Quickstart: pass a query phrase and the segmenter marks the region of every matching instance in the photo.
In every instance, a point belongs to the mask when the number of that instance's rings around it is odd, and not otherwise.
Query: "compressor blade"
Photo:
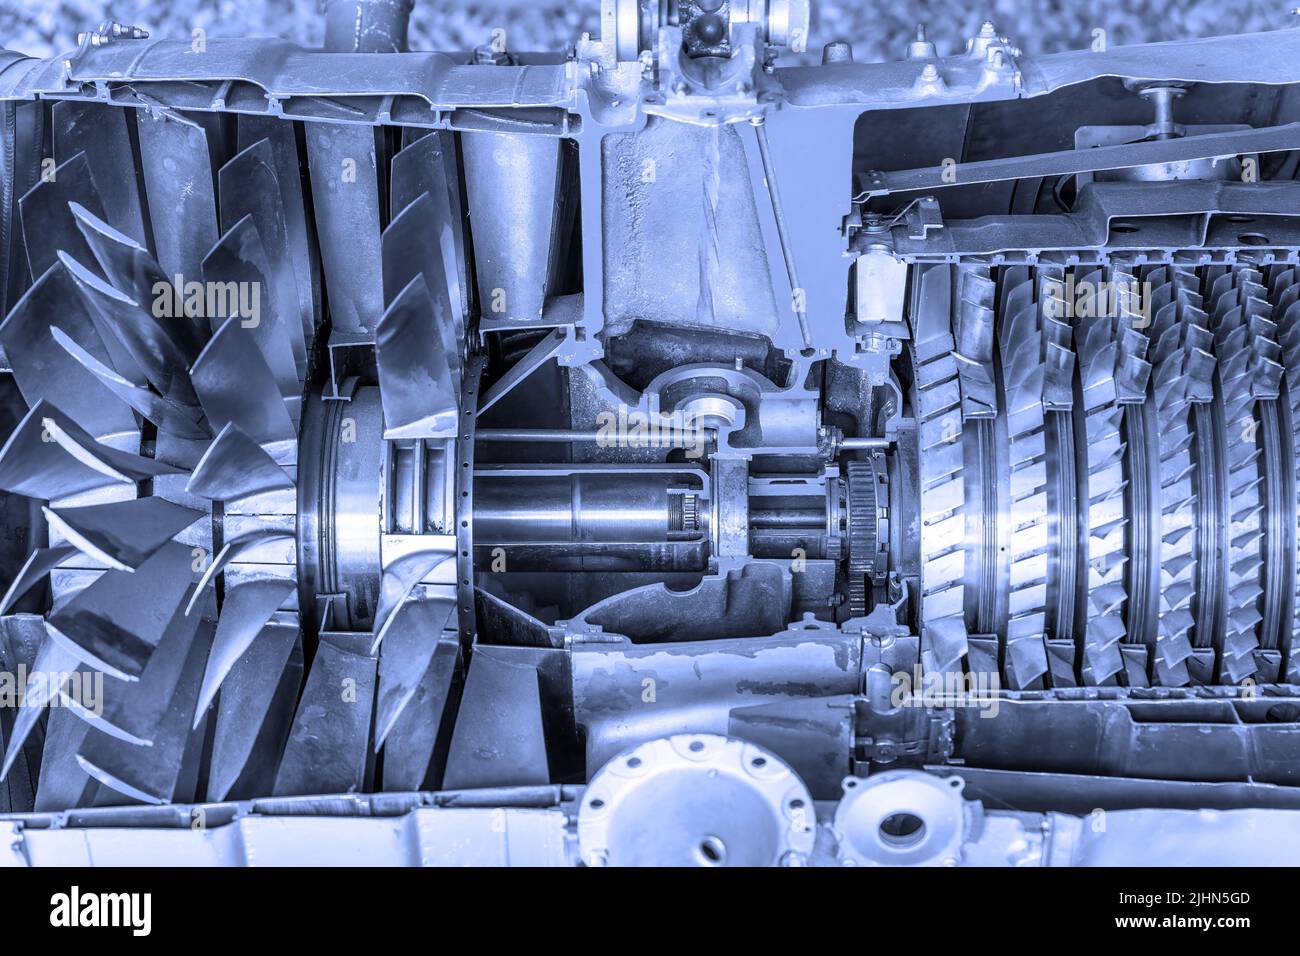
[[[268,622],[231,668],[217,702],[216,726],[207,795],[208,800],[224,800],[248,766],[260,744],[273,751],[269,760],[277,760],[287,737],[292,710],[292,700],[286,708],[276,708],[286,678],[298,683],[301,679],[301,660],[294,674],[291,661],[298,639],[298,626],[288,623]],[[262,740],[264,729],[270,739]],[[278,725],[268,729],[268,722]]]
[[[206,513],[183,507],[158,497],[147,497],[75,508],[43,507],[43,512],[52,527],[85,554],[120,571],[135,571],[173,537],[204,517]]]
[[[124,680],[138,680],[165,631],[175,611],[182,603],[193,576],[190,547],[171,540],[133,572],[109,570],[77,594],[50,617],[49,625],[55,638],[82,661]]]
[[[288,461],[294,453],[295,430],[273,375],[256,343],[247,329],[242,328],[238,317],[231,317],[219,328],[191,368],[191,379],[210,423],[218,430],[233,423],[261,446],[268,449],[276,461]]]
[[[277,490],[286,490],[294,487],[293,479],[262,448],[232,422],[228,422],[207,449],[192,473],[186,488],[189,492],[210,500],[230,500]]]
[[[409,600],[395,612],[387,629],[387,635],[381,649],[378,674],[379,692],[376,713],[374,748],[377,752],[411,700],[436,655],[449,656],[453,663],[459,647],[459,639],[455,627],[455,598],[420,597]],[[450,621],[453,629],[449,637],[443,633]]]
[[[70,210],[70,204],[77,203],[103,218],[102,194],[93,179],[85,153],[78,153],[63,161],[19,200],[24,241],[32,276],[40,276],[56,263],[60,251],[90,262],[90,252]]]
[[[296,582],[287,580],[259,580],[243,583],[229,589],[221,608],[211,653],[204,670],[195,713],[195,726],[206,711],[226,677],[283,602],[296,590]]]
[[[384,413],[385,439],[453,437],[457,428],[459,393],[455,380],[460,357],[451,340],[448,316],[440,312],[430,296],[424,277],[418,274],[396,298],[381,318],[376,334],[376,355]]]
[[[219,173],[221,225],[227,236],[246,220],[248,224],[243,230],[256,236],[261,255],[255,261],[265,280],[264,303],[291,347],[298,380],[304,377],[307,362],[306,329],[303,322],[296,272],[290,249],[285,209],[282,204],[282,192],[276,175],[274,150],[270,139],[262,139],[246,147],[222,167]]]
[[[107,188],[101,188],[98,193],[106,214],[102,217],[142,246],[147,243],[141,195],[140,175],[131,141],[131,128],[135,122],[135,112],[100,103],[67,100],[57,102],[51,107],[55,157],[61,161],[84,152],[95,183]]]
[[[41,401],[32,407],[0,450],[0,489],[40,500],[52,500],[119,483],[131,484],[161,475],[178,473],[178,469],[160,462],[111,448],[96,441],[49,402]]]

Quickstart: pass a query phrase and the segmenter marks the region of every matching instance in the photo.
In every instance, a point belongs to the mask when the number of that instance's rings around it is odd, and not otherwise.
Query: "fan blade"
[[[211,800],[224,800],[249,763],[264,724],[274,708],[276,698],[298,639],[297,624],[272,622],[265,625],[230,670],[228,679],[219,697],[207,796]],[[276,734],[280,738],[273,746],[283,748],[289,724],[285,718]]]
[[[293,479],[255,442],[231,422],[226,424],[195,467],[186,488],[191,493],[210,500],[231,500],[278,490],[287,490],[294,487]]]
[[[444,736],[450,720],[444,721],[459,652],[459,639],[444,637],[438,640],[433,658],[406,704],[392,723],[384,742],[383,785],[385,790],[402,791],[422,789],[438,746],[440,736]],[[440,786],[441,768],[437,768],[429,785],[432,789]],[[385,693],[384,676],[380,675],[380,700],[382,705]]]
[[[318,122],[305,124],[314,209],[322,264],[334,332],[356,335],[373,332],[374,317],[382,314],[381,227],[377,149],[373,127]]]
[[[3,670],[0,683],[9,683],[8,693],[23,694],[26,689],[22,675],[31,675],[41,646],[47,639],[43,617],[33,614],[21,614],[7,617],[0,616],[0,666]],[[0,809],[4,812],[27,812],[33,809],[41,752],[40,741],[24,740],[10,744],[13,749],[12,772],[0,782]],[[5,742],[15,740],[14,730],[21,708],[22,696],[17,696],[12,702],[0,707],[0,764],[6,759]]]
[[[258,580],[240,584],[228,590],[221,608],[211,654],[207,662],[198,698],[196,721],[206,712],[222,683],[240,658],[248,651],[250,645],[284,602],[297,588],[293,580]]]
[[[96,728],[90,729],[77,751],[77,761],[87,774],[118,793],[143,802],[161,804],[173,801],[182,772],[199,685],[209,645],[205,635],[201,630],[191,642],[182,667],[180,677],[166,709],[154,732],[151,746],[142,746],[124,741]]]
[[[76,362],[51,335],[51,323],[57,321],[64,331],[103,363],[110,358],[90,315],[66,269],[57,262],[42,274],[0,325],[0,342],[9,360],[17,384],[29,406],[46,399],[98,439],[124,439],[138,431],[132,411],[89,371]]]
[[[23,235],[32,276],[40,276],[56,263],[58,252],[62,251],[90,262],[90,251],[69,210],[70,203],[77,203],[103,217],[101,194],[94,180],[85,153],[78,153],[61,163],[19,200]]]
[[[87,296],[133,352],[144,370],[164,394],[172,394],[169,380],[192,362],[208,338],[208,326],[202,314],[190,315],[185,305],[182,289],[175,286],[145,249],[81,206],[73,204],[71,209],[81,231],[111,286],[98,282],[90,271],[83,268],[81,274],[69,266]],[[153,379],[153,374],[162,376],[168,387]]]
[[[439,247],[438,221],[439,211],[429,193],[424,193],[397,214],[383,234],[383,259],[385,302],[389,307],[416,276],[422,275],[431,308],[431,340],[442,345],[445,361],[450,369],[454,387],[459,395],[462,378],[462,358],[465,348],[464,316],[460,313],[458,286],[448,273],[456,267],[454,261],[448,259],[448,251]]]
[[[215,558],[204,571],[197,588],[186,607],[185,613],[189,615],[204,593],[208,585],[227,565],[240,559],[249,553],[257,550],[267,543],[279,540],[296,540],[296,536],[290,532],[260,529],[229,540],[223,546]]]
[[[0,450],[0,489],[40,500],[54,500],[119,483],[131,484],[161,475],[179,473],[177,468],[100,444],[48,402],[42,401],[32,407]]]
[[[32,551],[0,600],[0,616],[7,614],[9,610],[17,601],[56,567],[77,552],[77,548],[72,546],[60,546],[48,548],[37,548]]]
[[[263,139],[271,146],[272,165],[279,194],[278,212],[284,218],[285,242],[294,271],[300,319],[306,347],[309,352],[314,339],[319,318],[321,294],[318,249],[310,230],[303,191],[302,166],[294,125],[274,117],[240,115],[237,120],[239,149],[243,149]]]
[[[93,721],[95,727],[124,741],[143,746],[152,745],[181,680],[191,647],[197,640],[211,646],[214,626],[211,620],[199,615],[187,615],[178,609],[171,619],[156,649],[137,682],[122,682],[106,675],[102,713]]]
[[[163,546],[134,572],[108,570],[52,615],[49,622],[52,635],[81,660],[120,679],[137,681],[161,639],[176,609],[180,607],[193,576],[190,548],[173,540]]]
[[[296,450],[295,430],[273,376],[256,344],[247,330],[241,327],[237,318],[230,318],[219,328],[197,359],[191,371],[191,379],[211,425],[219,430],[232,422],[271,454],[277,462],[291,462]]]
[[[258,239],[262,255],[258,262],[267,283],[265,287],[275,324],[284,334],[291,348],[298,379],[304,379],[307,361],[306,332],[302,319],[295,267],[291,256],[282,194],[275,169],[274,150],[270,139],[263,139],[243,149],[219,171],[222,228],[229,233],[245,220],[249,220],[249,229]]]
[[[408,598],[417,584],[432,575],[440,566],[447,565],[454,567],[455,552],[431,541],[424,549],[411,551],[389,562],[383,572],[375,615],[374,636],[370,649],[371,654],[377,654],[386,634],[387,628],[395,613]]]
[[[379,691],[376,714],[374,748],[378,751],[413,696],[436,654],[450,655],[453,662],[459,647],[459,639],[454,615],[455,597],[441,599],[431,598],[412,598],[392,615],[380,656],[378,673]],[[443,634],[449,622],[454,627],[449,638]]]
[[[11,736],[6,745],[3,764],[0,768],[0,779],[7,777],[14,762],[31,732],[35,727],[47,704],[54,699],[63,683],[77,668],[78,660],[63,647],[55,642],[46,634],[38,649],[35,661],[28,675],[22,701],[17,714]],[[39,621],[42,632],[46,631],[44,622],[33,614],[32,619]]]
[[[151,496],[110,503],[72,508],[41,508],[51,526],[85,554],[119,571],[135,571],[171,539],[208,514],[183,507],[158,497]]]
[[[137,115],[141,163],[158,262],[165,276],[182,276],[182,282],[197,280],[200,276],[202,259],[218,239],[215,186],[207,132],[204,126],[170,110],[141,110]]]
[[[50,326],[50,333],[59,346],[119,399],[154,424],[178,437],[193,440],[203,440],[211,437],[204,421],[201,409],[196,405],[187,407],[155,393],[147,388],[133,384],[82,348],[65,332],[57,326]]]
[[[272,793],[278,796],[355,792],[365,787],[376,676],[376,659],[367,653],[368,635],[322,632],[316,654],[309,671]]]
[[[457,430],[459,393],[453,378],[453,362],[439,332],[447,327],[445,317],[439,317],[431,300],[423,277],[417,275],[397,297],[381,318],[376,334],[376,355],[383,407],[386,439],[454,436]]]
[[[147,242],[141,195],[140,176],[131,141],[130,125],[134,123],[134,111],[99,103],[63,100],[55,102],[51,110],[55,158],[72,157],[81,152],[86,155],[94,181],[108,188],[99,191],[105,214],[104,218],[143,247]]]
[[[65,707],[55,706],[50,709],[45,734],[45,739],[35,807],[38,812],[57,811],[91,806],[99,791],[99,784],[88,776],[77,761],[77,751],[89,733],[89,725]]]
[[[214,302],[208,311],[215,330],[228,318],[237,318],[256,343],[272,374],[292,418],[296,421],[299,417],[305,357],[300,365],[287,330],[298,331],[293,311],[282,317],[272,291],[280,278],[272,276],[262,242],[251,216],[245,216],[226,232],[204,260],[203,273],[211,298],[216,299],[215,291],[221,291],[224,302]]]
[[[393,159],[391,174],[391,215],[392,219],[427,192],[433,202],[435,218],[432,220],[447,282],[448,296],[463,332],[463,324],[470,311],[470,278],[465,251],[466,221],[459,183],[459,167],[454,134],[448,130],[426,131],[407,129],[419,137],[401,149]]]

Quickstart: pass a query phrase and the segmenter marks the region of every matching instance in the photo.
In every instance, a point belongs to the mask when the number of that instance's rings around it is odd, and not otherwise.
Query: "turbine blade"
[[[391,561],[383,572],[375,615],[374,636],[370,649],[370,654],[377,654],[394,614],[408,598],[417,584],[429,576],[441,565],[455,561],[454,550],[431,543],[426,548],[409,552]]]
[[[205,512],[189,509],[158,497],[151,496],[103,504],[72,508],[43,507],[43,512],[51,526],[85,554],[120,571],[134,571],[179,533],[206,516]]]
[[[268,455],[264,449],[232,423],[227,423],[205,452],[195,468],[187,485],[187,490],[191,493],[210,500],[231,500],[278,490],[287,490],[294,487],[293,479]]]
[[[452,736],[443,787],[450,790],[500,786],[544,785],[550,780],[541,715],[540,688],[536,667],[507,661],[492,655],[504,649],[479,647],[471,661]]]
[[[296,540],[293,532],[259,529],[229,540],[223,546],[213,561],[209,563],[186,607],[185,614],[190,614],[205,592],[208,585],[226,566],[267,543],[278,540]]]
[[[433,224],[447,282],[448,296],[463,332],[465,317],[469,315],[471,303],[470,279],[465,248],[466,214],[460,191],[458,159],[454,134],[446,130],[426,131],[407,129],[419,137],[401,149],[393,159],[391,181],[391,216],[395,220],[399,213],[427,192],[434,206]]]
[[[160,396],[147,388],[136,385],[122,376],[81,347],[65,332],[57,326],[50,326],[50,333],[54,340],[74,360],[90,373],[107,389],[120,400],[160,428],[182,438],[193,440],[203,440],[212,437],[203,419],[202,409],[195,405],[187,407]]]
[[[155,374],[168,381],[192,362],[208,337],[208,327],[202,315],[188,315],[182,292],[162,270],[145,248],[77,204],[73,204],[71,209],[81,231],[110,284],[100,281],[87,269],[76,270],[68,263],[76,261],[68,257],[63,260],[95,307],[99,308],[107,324],[115,328],[124,342],[133,349],[141,367],[163,394],[172,394],[171,388],[153,379]]]
[[[380,320],[376,333],[376,355],[383,407],[386,439],[442,437],[455,436],[458,425],[459,390],[454,379],[454,369],[459,363],[458,352],[448,353],[450,323],[431,300],[423,276],[417,275],[394,300]]]
[[[278,310],[272,291],[278,278],[273,279],[261,239],[251,216],[245,216],[224,234],[203,262],[203,276],[211,298],[225,300],[210,302],[208,312],[215,331],[227,319],[237,317],[256,343],[294,420],[298,418],[301,401],[302,377],[305,371],[305,355],[300,365],[287,330],[298,330],[291,311],[284,320]]]
[[[232,765],[243,751],[236,736],[229,747],[219,745],[223,717],[227,715],[224,695],[219,697],[216,735],[214,741],[207,798],[211,800],[252,798],[272,792],[278,767],[288,739],[296,705],[302,686],[305,668],[302,641],[298,640],[291,647],[288,661],[282,672],[250,752],[239,769]],[[237,667],[235,672],[242,673],[243,660],[252,659],[252,651],[258,648],[257,642]],[[230,716],[236,720],[234,712],[230,711]]]
[[[58,693],[62,684],[77,668],[78,662],[74,656],[45,633],[27,680],[21,705],[18,710],[0,769],[0,779],[7,777],[21,749],[42,715],[46,706]],[[44,633],[47,629],[42,621],[40,626]]]
[[[57,322],[66,333],[102,363],[110,359],[90,315],[67,271],[57,261],[30,287],[0,326],[0,344],[6,353],[17,384],[29,406],[46,399],[97,439],[123,439],[139,430],[129,407],[66,351],[51,334],[52,322]]]
[[[131,142],[131,126],[134,122],[134,111],[100,103],[65,100],[55,102],[51,110],[55,157],[72,157],[79,153],[85,153],[94,182],[104,187],[99,192],[107,220],[142,246],[147,243],[141,196],[140,176]]]
[[[443,234],[446,214],[445,201],[440,209],[431,193],[425,192],[397,213],[383,235],[383,274],[386,305],[390,306],[415,277],[422,275],[431,306],[432,340],[441,344],[458,395],[461,387],[465,334],[464,317],[460,310],[460,289],[454,273],[456,267],[451,239]]]
[[[223,800],[238,781],[259,742],[264,725],[275,709],[276,699],[298,641],[297,624],[268,622],[231,668],[218,702],[207,796],[208,800]],[[277,751],[284,745],[292,712],[292,703],[274,735],[280,739],[270,742]]]
[[[49,402],[41,401],[32,407],[0,450],[0,489],[40,500],[54,500],[119,483],[131,484],[165,474],[179,473],[178,469],[160,462],[111,448],[96,441]]]
[[[77,552],[77,547],[65,546],[33,549],[4,594],[0,599],[0,616],[4,616],[17,601],[56,567]]]
[[[438,640],[433,658],[408,701],[391,725],[384,742],[383,785],[387,791],[406,791],[423,789],[426,778],[430,776],[431,764],[441,736],[445,735],[451,719],[444,721],[459,652],[459,639],[445,637]],[[440,786],[441,769],[437,768],[428,786],[435,789]],[[382,673],[380,680],[381,703],[385,694]]]
[[[453,662],[460,645],[454,614],[455,596],[448,598],[414,598],[406,602],[392,617],[380,655],[378,676],[379,690],[376,715],[374,748],[378,751],[415,693],[437,654],[448,655]],[[443,633],[450,621],[453,629],[449,638]]]
[[[56,263],[59,251],[64,251],[89,262],[89,250],[69,210],[69,203],[77,203],[103,217],[101,193],[93,179],[86,154],[78,153],[60,164],[19,200],[23,235],[32,276],[40,276]]]
[[[152,745],[181,680],[190,649],[196,640],[211,646],[214,624],[201,615],[187,615],[178,609],[169,622],[166,630],[138,682],[122,682],[106,676],[103,709],[94,725],[107,733],[124,741],[144,746]]]
[[[251,644],[281,605],[296,589],[295,581],[267,579],[247,582],[229,589],[221,608],[212,649],[203,675],[194,724],[206,712],[222,683],[236,663],[248,650]]]
[[[91,806],[95,802],[99,789],[98,783],[87,775],[77,761],[77,752],[89,731],[89,725],[67,708],[56,705],[50,709],[45,732],[45,738],[35,806],[36,812],[57,811]]]
[[[190,645],[175,689],[164,714],[156,729],[151,746],[142,746],[119,739],[97,728],[91,728],[76,751],[76,759],[85,773],[118,793],[142,802],[160,804],[172,802],[183,770],[199,683],[208,650],[206,637],[201,630]]]
[[[215,186],[207,132],[204,126],[169,109],[141,110],[137,117],[141,164],[158,260],[165,276],[183,276],[185,282],[200,279],[202,258],[218,239]]]
[[[275,166],[274,148],[270,139],[262,139],[244,148],[219,171],[221,224],[227,234],[237,229],[243,221],[248,220],[248,229],[257,237],[262,256],[258,263],[267,283],[264,294],[278,329],[282,330],[292,351],[297,378],[304,379],[307,361],[306,330],[301,318],[297,277],[290,249],[286,216]]]
[[[191,379],[211,425],[219,431],[232,422],[261,446],[269,449],[276,461],[287,461],[292,457],[296,438],[294,428],[274,378],[255,342],[237,318],[230,318],[220,327],[199,356],[191,371]]]
[[[365,787],[376,676],[376,659],[367,653],[368,635],[326,632],[322,635],[305,684],[273,790],[275,796],[357,792]]]
[[[171,540],[133,572],[108,570],[50,617],[49,624],[53,636],[81,660],[123,680],[137,680],[157,647],[176,609],[180,607],[193,575],[189,547]]]
[[[309,352],[314,340],[319,319],[321,295],[318,247],[310,231],[303,191],[302,172],[303,167],[294,126],[274,117],[240,115],[237,123],[239,149],[244,149],[260,140],[265,140],[271,148],[272,164],[279,193],[278,212],[283,218],[286,244],[293,269],[297,293],[298,309],[305,345]],[[266,243],[271,244],[274,230],[264,231],[259,227]],[[222,190],[222,202],[227,198]]]
[[[561,144],[558,138],[478,131],[460,134],[472,231],[474,264],[478,282],[478,297],[486,316],[487,304],[503,298],[504,311],[491,317],[491,321],[518,323],[536,321],[542,314],[548,288],[553,234],[557,227],[557,196],[561,165]]]

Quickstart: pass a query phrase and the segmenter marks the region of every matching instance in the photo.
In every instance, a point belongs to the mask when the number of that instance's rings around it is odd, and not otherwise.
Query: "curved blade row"
[[[251,681],[217,715],[228,731],[220,752],[217,789],[229,789],[268,745],[278,755],[288,731],[288,717],[272,718],[292,708],[301,677],[301,648],[292,680],[298,632],[292,579],[257,580],[258,564],[229,589],[219,616],[213,584],[238,560],[259,560],[258,546],[286,537],[275,526],[258,535],[259,507],[292,508],[297,426],[309,340],[316,321],[310,262],[301,272],[290,245],[303,225],[300,193],[294,223],[280,200],[290,191],[276,173],[287,165],[270,138],[258,138],[222,168],[226,185],[219,217],[211,159],[221,146],[205,125],[166,111],[139,117],[140,167],[150,204],[147,218],[140,206],[128,121],[119,110],[93,111],[59,104],[56,142],[81,147],[56,168],[56,177],[23,197],[23,220],[37,280],[0,324],[0,340],[30,410],[0,450],[0,489],[44,502],[52,544],[35,549],[0,601],[1,613],[46,577],[65,568],[76,573],[60,577],[35,671],[68,676],[50,692],[29,694],[9,736],[4,771],[10,771],[47,702],[64,704],[51,710],[36,804],[57,809],[120,797],[160,803],[192,795],[207,710],[231,670],[254,668],[270,689]],[[209,561],[203,501],[223,501],[246,530]],[[156,427],[153,458],[141,454],[142,419]],[[104,199],[96,179],[121,176],[125,191]]]

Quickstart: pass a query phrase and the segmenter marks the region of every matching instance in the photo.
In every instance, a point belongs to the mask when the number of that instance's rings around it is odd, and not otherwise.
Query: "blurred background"
[[[990,19],[1028,54],[1088,48],[1095,28],[1105,29],[1108,46],[1265,30],[1289,25],[1295,19],[1286,0],[1073,0],[866,0],[815,0],[810,51],[833,39],[851,39],[859,62],[900,58],[919,20],[925,22],[942,55],[961,47],[983,19]],[[307,46],[320,45],[322,32],[317,0],[0,0],[0,45],[42,57],[73,48],[76,34],[106,19],[149,29],[154,37],[187,38],[195,27],[204,29],[208,36],[280,36]],[[560,3],[550,0],[418,0],[410,31],[412,49],[471,49],[490,40],[493,28],[506,28],[508,47],[517,50],[561,49],[585,30],[598,34],[599,0]]]

